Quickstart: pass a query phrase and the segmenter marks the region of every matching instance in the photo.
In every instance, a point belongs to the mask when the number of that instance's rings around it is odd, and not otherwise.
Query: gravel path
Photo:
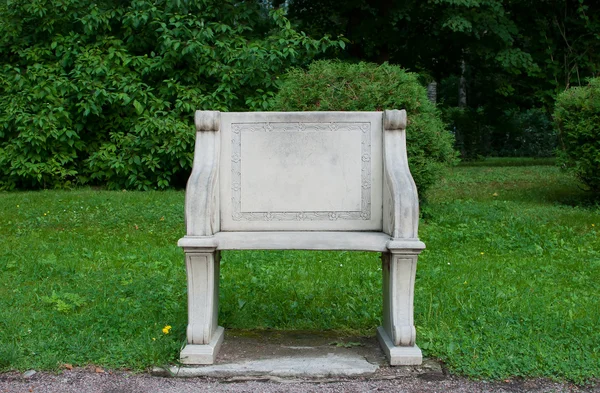
[[[466,393],[499,392],[589,392],[600,393],[600,385],[584,388],[565,383],[558,383],[542,379],[510,380],[498,382],[472,381],[455,377],[447,377],[431,380],[422,376],[410,376],[406,377],[387,376],[380,378],[322,379],[314,381],[309,380],[270,378],[259,379],[245,378],[216,379],[204,378],[170,378],[158,377],[147,374],[136,374],[120,371],[102,371],[91,368],[78,368],[71,370],[66,370],[58,374],[39,372],[27,377],[20,373],[13,372],[0,374],[0,392],[21,393],[35,392],[40,393],[174,393],[201,392],[263,392],[267,393],[284,392],[332,392],[389,392],[408,393],[417,392],[421,393],[448,392]]]

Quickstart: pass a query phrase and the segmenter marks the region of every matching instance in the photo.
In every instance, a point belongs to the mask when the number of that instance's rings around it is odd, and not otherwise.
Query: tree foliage
[[[482,154],[505,154],[494,146],[502,146],[498,140],[524,140],[517,129],[505,126],[507,117],[515,113],[525,121],[534,121],[524,127],[537,127],[549,121],[557,95],[570,86],[585,85],[586,78],[596,76],[600,71],[600,2],[593,0],[432,0],[425,1],[373,0],[356,0],[341,2],[330,0],[290,0],[290,17],[301,29],[314,34],[344,34],[349,43],[346,57],[355,60],[366,60],[380,63],[386,61],[420,73],[426,81],[436,80],[440,83],[439,96],[442,109],[451,111],[446,118],[462,117],[461,124],[469,129],[456,127],[457,140],[469,148],[463,150],[467,157]],[[451,107],[457,106],[460,76],[466,78],[467,108],[459,113]],[[548,139],[540,142],[544,147],[556,139],[550,134]],[[524,146],[515,150],[538,154]],[[534,117],[527,114],[530,109],[536,111]],[[515,130],[515,135],[504,135]]]
[[[9,0],[0,2],[0,187],[57,187],[89,183],[107,184],[111,188],[161,188],[181,184],[191,165],[194,133],[191,120],[195,109],[225,110],[262,109],[277,89],[277,76],[291,66],[304,64],[317,54],[340,44],[327,38],[313,39],[293,29],[281,10],[272,9],[268,12],[257,3],[227,0],[100,0],[93,2],[82,0]]]
[[[290,5],[290,17],[299,23],[301,28],[311,32],[334,34],[345,34],[350,43],[349,56],[377,62],[387,61],[401,65],[415,71],[425,72],[436,79],[458,73],[461,61],[466,59],[467,63],[486,62],[513,73],[531,72],[537,69],[530,55],[514,44],[519,31],[518,27],[506,8],[506,0],[432,0],[428,1],[362,0],[339,2],[332,0],[291,0]]]

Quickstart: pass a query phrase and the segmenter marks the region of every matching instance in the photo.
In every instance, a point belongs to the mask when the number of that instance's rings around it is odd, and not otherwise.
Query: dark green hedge
[[[560,94],[557,100],[554,113],[554,118],[559,131],[560,145],[560,151],[558,157],[558,163],[571,171],[590,189],[600,196],[600,78],[590,79],[589,86],[571,88]]]

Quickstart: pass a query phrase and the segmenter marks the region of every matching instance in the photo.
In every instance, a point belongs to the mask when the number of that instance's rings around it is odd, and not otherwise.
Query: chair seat
[[[389,248],[401,248],[420,249],[425,248],[423,243],[417,240],[403,239],[391,239],[388,234],[380,232],[352,232],[330,231],[286,231],[270,232],[220,232],[212,236],[186,236],[178,241],[178,246],[185,248],[215,248],[219,250],[335,250],[362,251],[387,252]]]

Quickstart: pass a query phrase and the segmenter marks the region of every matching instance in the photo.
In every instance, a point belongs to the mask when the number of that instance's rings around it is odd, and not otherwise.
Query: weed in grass
[[[85,298],[75,293],[71,293],[67,292],[66,293],[58,294],[54,291],[53,291],[51,296],[42,296],[41,299],[44,303],[48,304],[54,307],[57,312],[64,313],[68,313],[74,311],[87,303]]]

